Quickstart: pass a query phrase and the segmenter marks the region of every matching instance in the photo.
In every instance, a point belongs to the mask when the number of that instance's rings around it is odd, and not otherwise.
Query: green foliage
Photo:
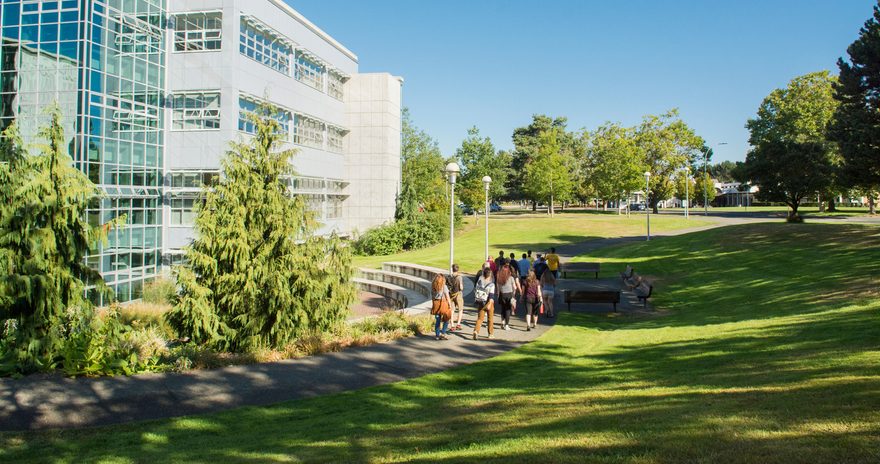
[[[513,176],[509,178],[507,197],[511,199],[526,199],[536,202],[542,200],[531,195],[527,184],[529,180],[526,168],[538,155],[542,145],[541,134],[555,129],[560,152],[574,183],[581,187],[587,184],[581,177],[580,163],[584,160],[585,142],[573,133],[566,130],[567,124],[567,118],[563,117],[554,118],[544,115],[535,114],[530,125],[515,129],[512,136],[515,149],[512,155],[512,162]],[[581,192],[574,190],[573,194]]]
[[[404,218],[420,209],[428,211],[447,211],[449,206],[446,194],[446,182],[443,172],[445,165],[445,160],[441,154],[437,142],[426,133],[413,124],[408,109],[404,108],[402,112],[401,147],[401,194],[398,200],[396,218]]]
[[[619,200],[627,198],[629,193],[641,189],[643,182],[643,168],[636,142],[634,129],[623,127],[616,123],[606,123],[590,133],[588,138],[589,180],[594,187],[598,197],[609,200]]]
[[[645,117],[636,132],[636,139],[643,161],[645,170],[651,173],[649,188],[649,203],[657,213],[657,202],[671,197],[675,190],[673,179],[676,171],[693,164],[702,154],[700,150],[705,143],[680,117],[677,109],[673,109],[661,115],[649,115]]]
[[[699,172],[694,178],[694,182],[692,183],[691,200],[701,204],[705,202],[711,203],[715,198],[717,193],[714,186],[712,175],[708,173]]]
[[[483,209],[486,195],[483,177],[487,175],[492,178],[489,191],[489,200],[502,198],[507,192],[506,184],[512,173],[511,167],[512,157],[507,151],[496,151],[489,137],[481,138],[479,131],[475,126],[468,130],[468,136],[462,143],[461,147],[457,149],[456,156],[461,168],[461,174],[456,187],[456,196],[462,203],[471,207],[475,210]]]
[[[65,141],[59,108],[55,104],[50,110],[50,124],[39,131],[38,155],[28,153],[14,125],[10,126],[0,138],[0,266],[4,271],[0,277],[0,320],[4,321],[4,334],[0,343],[0,370],[6,373],[23,373],[51,370],[59,366],[71,374],[91,374],[115,372],[131,373],[137,364],[117,359],[109,346],[124,329],[114,316],[102,321],[96,316],[91,303],[85,297],[87,283],[97,292],[110,298],[111,292],[97,272],[85,265],[84,256],[101,241],[106,240],[107,232],[124,221],[124,216],[100,227],[92,227],[85,219],[86,207],[102,193],[74,166]],[[88,333],[90,327],[98,329],[98,333]]]
[[[350,251],[336,236],[326,238],[313,236],[318,224],[302,197],[291,194],[286,181],[294,172],[290,163],[295,151],[279,149],[283,142],[274,108],[263,107],[251,117],[256,129],[254,136],[247,141],[233,143],[222,163],[222,179],[214,186],[203,189],[204,205],[198,211],[195,226],[197,237],[186,251],[188,265],[178,268],[177,277],[181,291],[178,303],[166,317],[180,335],[214,348],[243,351],[282,346],[303,333],[323,330],[344,319],[355,296]]]
[[[415,214],[407,219],[402,219],[395,222],[370,229],[354,243],[354,250],[356,254],[364,256],[387,255],[403,251],[415,250],[431,246],[445,239],[448,234],[449,221],[445,214],[438,212],[428,213],[422,212]]]
[[[838,157],[834,146],[826,140],[827,131],[838,104],[833,97],[833,86],[837,80],[826,71],[807,74],[793,79],[785,89],[776,89],[762,102],[756,118],[748,121],[746,126],[750,131],[750,143],[754,147],[747,156],[745,170],[748,179],[759,186],[758,199],[766,201],[786,202],[790,209],[788,221],[799,222],[800,218],[797,212],[800,202],[804,198],[829,189],[833,183]]]
[[[144,285],[142,298],[144,302],[158,305],[167,304],[174,304],[177,296],[177,286],[175,282],[169,279],[160,277]]]
[[[564,201],[572,199],[574,187],[571,162],[561,150],[559,139],[560,130],[555,128],[540,134],[537,154],[526,164],[525,169],[524,190],[529,198],[539,201],[547,202],[549,206],[549,212],[552,216],[555,212],[553,204],[557,201]]]
[[[880,92],[880,1],[874,8],[873,17],[869,19],[861,30],[858,39],[848,47],[849,62],[839,59],[838,64],[840,72],[834,95],[838,104],[829,136],[838,143],[843,160],[842,183],[849,187],[855,187],[870,195],[873,214],[874,204],[873,199],[880,188],[880,100],[878,96]]]

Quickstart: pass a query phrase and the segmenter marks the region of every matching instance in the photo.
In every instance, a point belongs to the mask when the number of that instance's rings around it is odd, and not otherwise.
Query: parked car
[[[502,211],[503,208],[498,204],[496,203],[491,203],[489,208],[490,212],[498,212]]]
[[[474,210],[471,207],[464,204],[459,204],[459,207],[462,212],[465,216],[474,214]]]
[[[643,203],[630,203],[629,207],[631,211],[644,211],[647,209],[645,204]]]

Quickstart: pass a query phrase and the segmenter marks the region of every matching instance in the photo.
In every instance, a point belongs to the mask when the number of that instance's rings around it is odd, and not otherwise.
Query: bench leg
[[[598,277],[598,270],[595,274],[595,278],[597,281]]]
[[[614,312],[618,312],[617,311],[616,307],[617,303],[613,303]]]
[[[567,308],[568,312],[571,312],[571,304],[569,301],[567,304]]]

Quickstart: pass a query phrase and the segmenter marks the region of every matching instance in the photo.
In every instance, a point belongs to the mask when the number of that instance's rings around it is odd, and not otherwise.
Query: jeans
[[[512,293],[501,293],[499,299],[499,304],[501,308],[502,314],[502,323],[509,326],[512,309],[512,301],[514,294]]]
[[[442,321],[442,332],[440,327],[441,327],[442,316],[438,314],[439,315],[435,315],[435,336],[440,336],[441,334],[446,335],[447,330],[449,323],[448,321]]]

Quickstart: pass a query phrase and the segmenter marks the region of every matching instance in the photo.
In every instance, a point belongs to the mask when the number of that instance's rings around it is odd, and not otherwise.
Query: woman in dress
[[[544,303],[545,313],[547,317],[551,318],[555,317],[553,301],[554,301],[555,292],[557,280],[552,272],[544,272],[540,279],[542,290],[542,296]]]

